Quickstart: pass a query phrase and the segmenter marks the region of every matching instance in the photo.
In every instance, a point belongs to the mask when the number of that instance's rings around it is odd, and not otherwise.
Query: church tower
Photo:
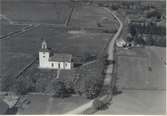
[[[40,48],[39,55],[39,68],[48,68],[49,64],[49,50],[48,50],[46,41],[44,40],[42,43],[41,50]]]

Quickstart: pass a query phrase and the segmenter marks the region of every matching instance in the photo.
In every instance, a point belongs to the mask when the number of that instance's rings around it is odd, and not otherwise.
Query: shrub
[[[112,7],[111,5],[112,10],[118,10],[119,9],[119,5],[115,5],[117,4],[114,5],[113,3]]]
[[[159,19],[160,19],[161,15],[161,13],[157,10],[154,10],[147,12],[146,17],[148,18],[155,17]]]
[[[149,65],[148,70],[151,71],[152,71],[152,69]]]
[[[53,84],[54,93],[54,97],[59,97],[63,98],[68,96],[68,95],[67,91],[63,82],[59,81],[55,81]]]
[[[103,102],[97,99],[96,98],[93,102],[93,108],[97,110],[103,109],[102,108],[104,104]]]
[[[98,22],[97,25],[97,27],[104,27],[101,25],[102,24]]]
[[[75,80],[74,88],[75,92],[79,94],[80,95],[85,95],[87,99],[92,99],[98,96],[101,90],[103,83],[104,79],[104,75],[102,74],[104,67],[104,54],[102,55],[101,56],[97,58],[96,62],[92,63],[88,65],[82,66],[77,69],[77,73],[79,74],[78,77],[79,77],[76,82]]]
[[[100,84],[104,82],[96,80],[90,80],[92,81],[87,81],[86,84],[85,88],[86,90],[86,96],[88,99],[92,99],[98,96],[102,87],[102,84]]]
[[[47,86],[49,82],[49,79],[48,78],[44,78],[40,77],[40,79],[39,77],[36,83],[36,91],[43,92],[45,91]]]

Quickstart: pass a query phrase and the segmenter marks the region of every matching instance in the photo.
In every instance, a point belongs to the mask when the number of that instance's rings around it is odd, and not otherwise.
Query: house
[[[42,68],[47,69],[57,69],[64,70],[68,70],[72,69],[73,65],[72,60],[72,56],[71,54],[67,54],[63,53],[63,54],[58,53],[54,53],[50,50],[47,48],[47,44],[46,41],[43,41],[42,44],[42,46],[40,50],[39,51],[39,68],[44,69]]]
[[[126,42],[122,39],[121,40],[117,40],[116,43],[117,47],[122,47],[126,46]]]

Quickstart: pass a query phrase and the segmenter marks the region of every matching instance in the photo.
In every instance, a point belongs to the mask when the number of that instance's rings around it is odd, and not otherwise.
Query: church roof
[[[53,61],[62,62],[71,62],[72,56],[71,54],[64,54],[60,53],[59,55],[59,53],[55,53],[54,55],[49,58],[49,61]]]
[[[49,49],[42,49],[42,48],[38,51],[41,52],[49,52]]]

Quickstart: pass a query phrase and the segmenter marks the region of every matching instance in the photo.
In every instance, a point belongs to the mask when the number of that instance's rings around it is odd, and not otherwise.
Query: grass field
[[[25,23],[39,23],[56,24],[64,24],[66,19],[68,16],[70,12],[71,7],[70,6],[68,3],[48,3],[50,2],[46,3],[29,1],[2,1],[1,4],[2,8],[1,9],[2,12],[1,13],[10,19],[14,21]]]
[[[63,114],[78,107],[84,103],[89,101],[88,100],[80,96],[75,96],[67,98],[62,99],[58,98],[51,98],[50,96],[44,95],[30,95],[30,98],[31,102],[25,110],[24,109],[20,109],[18,113],[19,114]]]
[[[57,30],[57,28],[51,27],[47,27],[43,26],[29,31],[25,33],[7,40],[3,40],[2,43],[2,50],[6,52],[18,52],[27,53],[31,54],[38,53],[38,51],[41,47],[42,38],[43,39],[45,39],[47,41],[48,45],[48,47],[55,49],[56,49],[57,52],[61,52],[70,53],[75,56],[78,55],[82,55],[86,52],[94,53],[95,54],[99,53],[106,44],[108,41],[112,36],[113,35],[101,34],[93,34],[89,33],[81,34],[70,34],[62,30]],[[96,44],[93,43],[96,42]]]
[[[1,29],[0,30],[0,37],[4,36],[5,35],[9,34],[13,32],[19,31],[24,27],[26,26],[20,25],[14,25],[2,23],[1,22],[0,20]]]
[[[124,49],[118,48],[116,52],[118,56],[117,60],[118,66],[117,75],[118,79],[116,84],[118,88],[123,92],[119,94],[115,96],[114,96],[110,106],[109,105],[108,109],[97,112],[96,114],[104,114],[121,115],[125,115],[123,114],[130,115],[154,115],[164,115],[166,111],[165,105],[166,97],[166,67],[165,63],[166,55],[165,48],[157,47],[147,47],[143,48],[138,48]],[[151,70],[148,69],[149,65],[151,68]]]
[[[72,17],[69,24],[70,27],[74,27],[89,28],[100,28],[105,29],[114,30],[118,29],[118,25],[119,26],[117,21],[116,21],[112,15],[108,15],[110,14],[103,8],[101,8],[93,6],[77,6],[79,7],[75,7],[73,13],[72,12]],[[97,26],[98,22],[101,26],[99,27]]]
[[[145,48],[133,48],[128,50],[124,50],[122,49],[117,51],[118,57],[118,83],[117,83],[120,88],[127,89],[149,89],[153,90],[160,89],[165,89],[166,82],[165,78],[166,72],[165,57],[165,48],[153,47],[147,47]]]
[[[167,91],[158,91],[140,90],[123,90],[123,93],[118,95],[114,97],[112,102],[108,109],[100,111],[94,114],[101,115],[105,115],[109,114],[116,115],[152,115],[165,115],[166,111],[166,106],[165,102],[166,96],[165,98],[166,92]]]
[[[6,52],[5,53],[1,52],[1,55],[6,58],[2,58],[1,56],[0,61],[1,61],[0,64],[1,69],[0,76],[8,77],[9,76],[14,76],[24,67],[29,63],[30,63],[33,58],[33,56],[29,54],[22,53],[18,53]]]

